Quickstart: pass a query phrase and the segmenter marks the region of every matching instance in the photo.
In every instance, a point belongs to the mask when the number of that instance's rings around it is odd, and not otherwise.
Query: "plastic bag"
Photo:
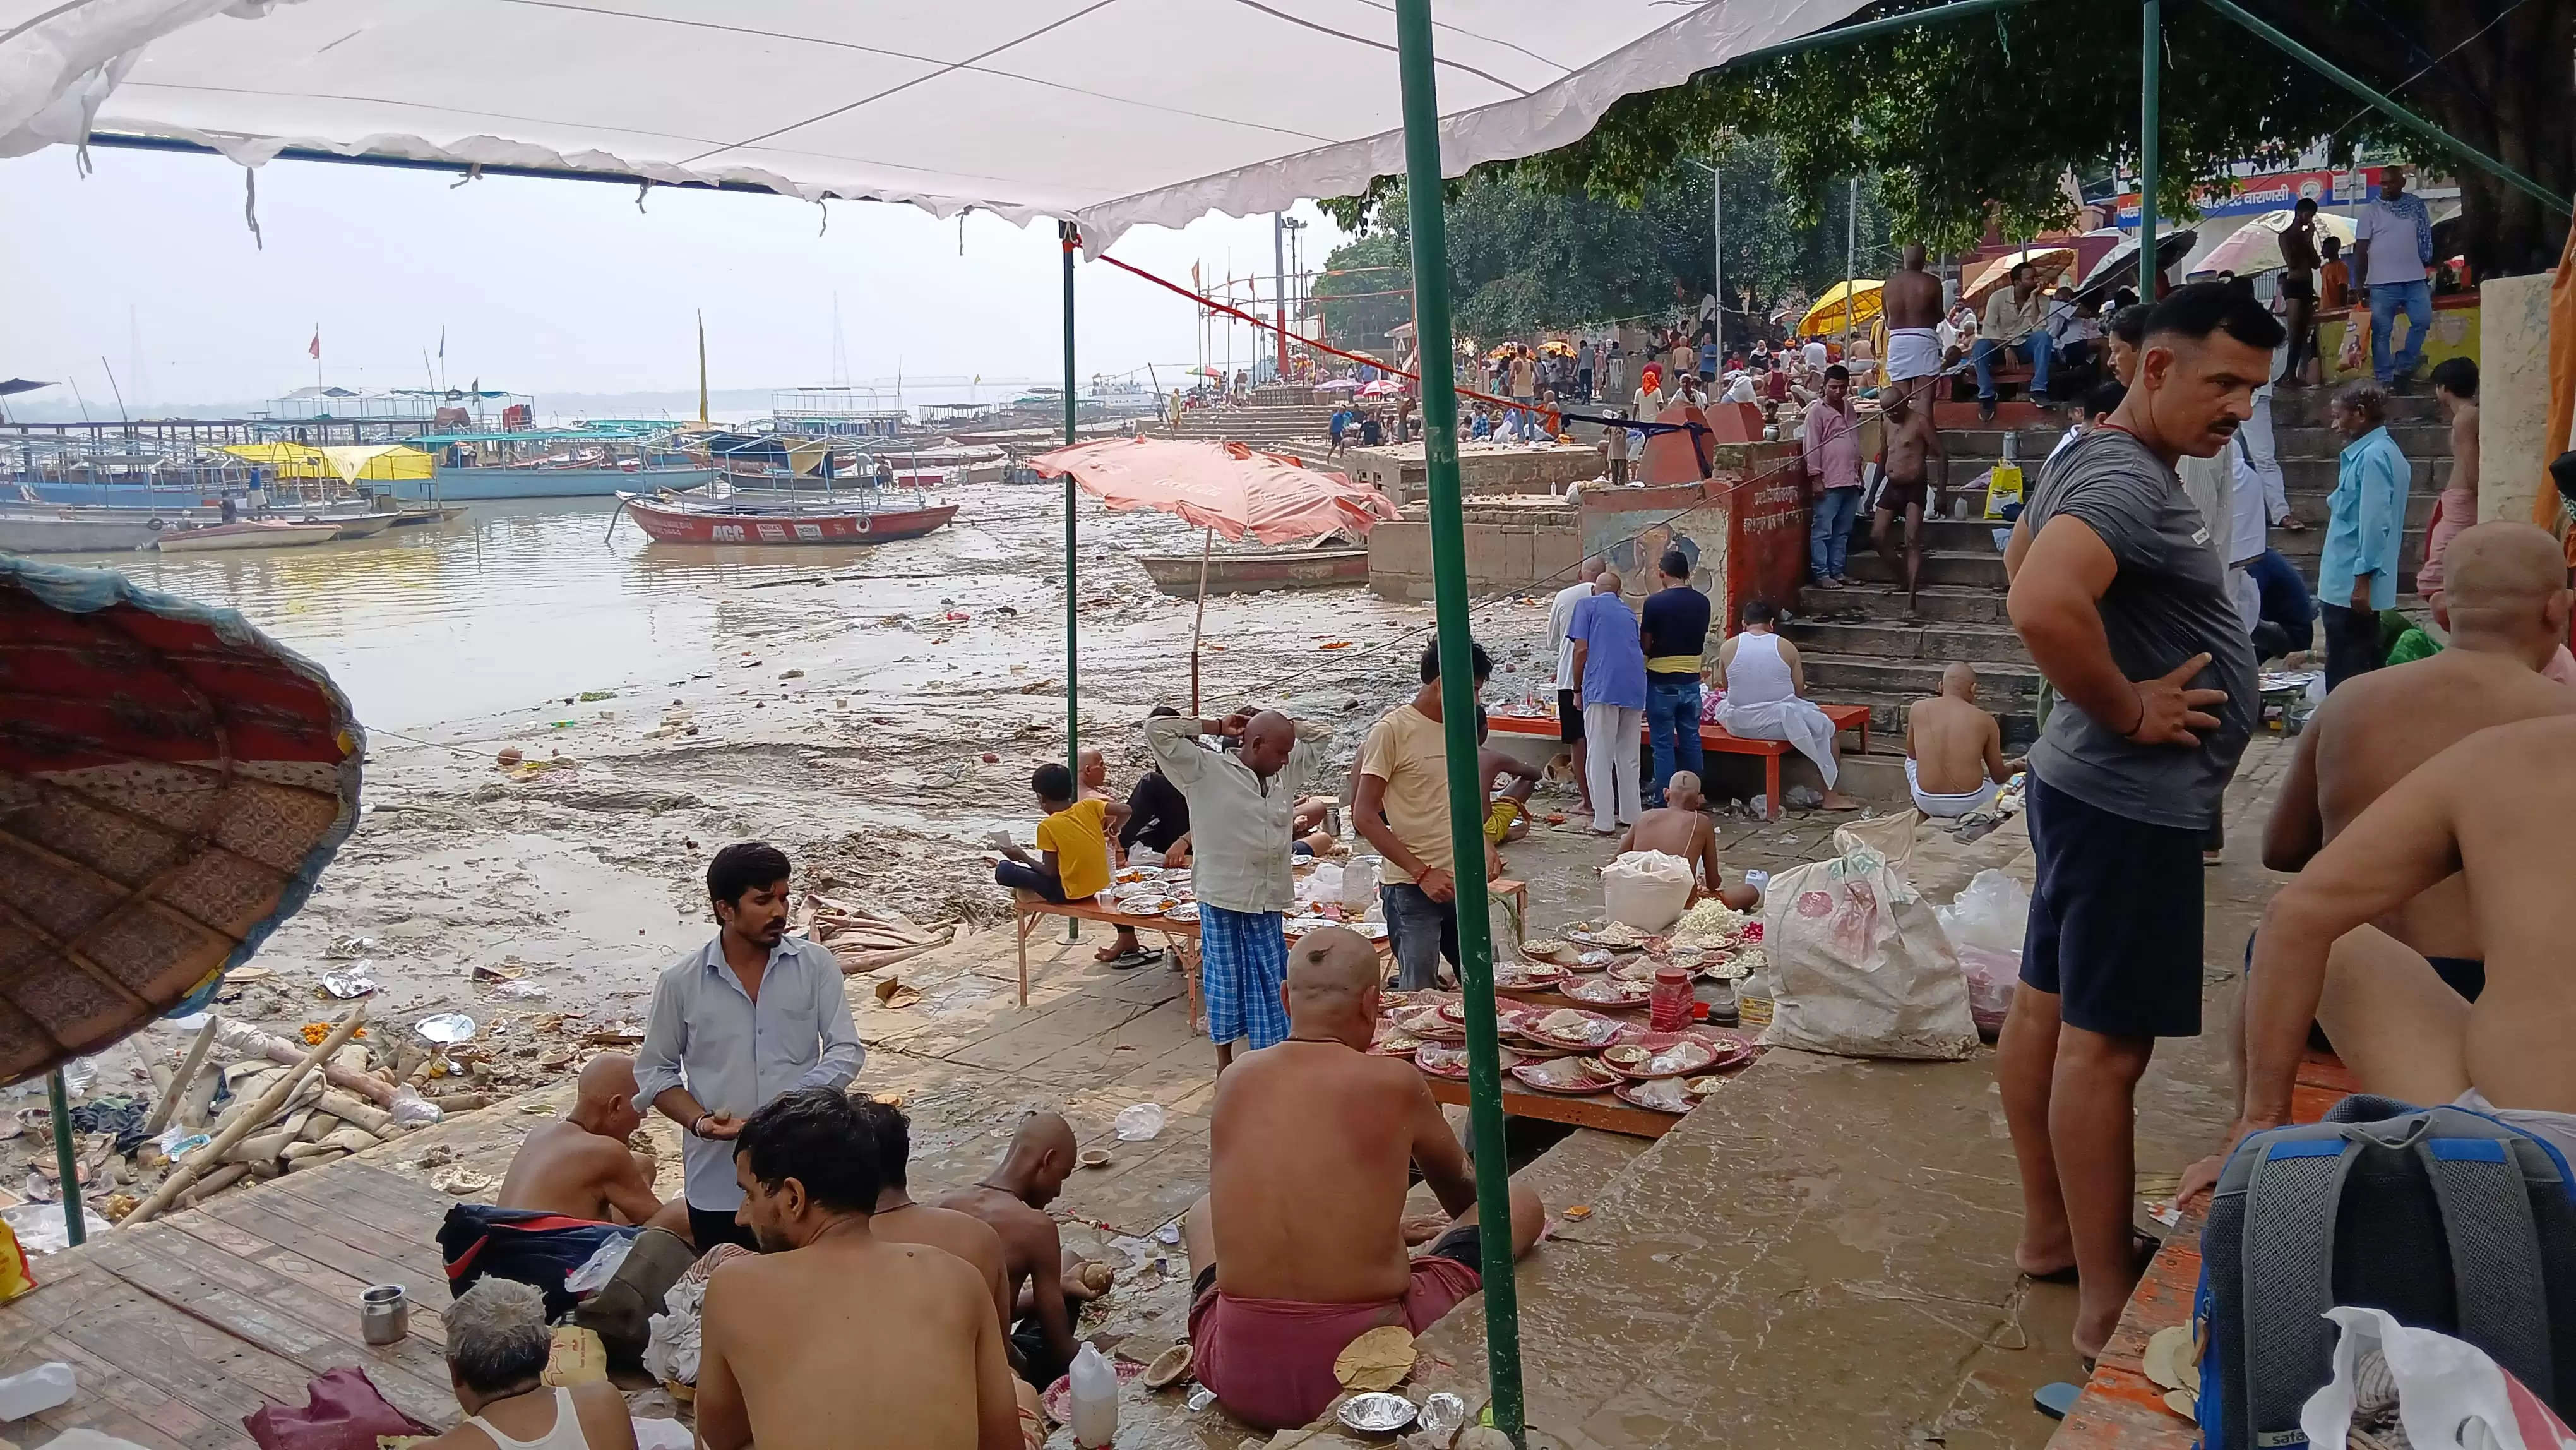
[[[1346,914],[1356,920],[1378,904],[1379,857],[1353,857],[1343,866],[1340,882],[1340,898]]]
[[[1672,926],[1688,906],[1693,877],[1689,861],[1658,851],[1624,852],[1602,871],[1607,918],[1648,933],[1662,932]]]
[[[603,1242],[585,1262],[566,1277],[564,1288],[576,1296],[592,1294],[603,1288],[617,1272],[633,1247],[634,1239],[621,1237]]]
[[[2356,308],[2349,314],[2338,359],[2340,370],[2355,371],[2364,366],[2368,359],[2365,342],[2370,330],[2370,319],[2366,308]]]
[[[1951,1060],[1966,1056],[1978,1042],[1960,962],[1930,905],[1867,834],[1843,828],[1836,831],[1837,859],[1806,864],[1775,875],[1765,893],[1764,942],[1775,984],[1773,1020],[1764,1037],[1765,1044],[1855,1056]]]
[[[2407,1441],[2418,1446],[2460,1446],[2475,1450],[2552,1450],[2576,1437],[2539,1397],[2475,1346],[2439,1332],[2406,1327],[2382,1309],[2337,1307],[2324,1311],[2341,1329],[2333,1357],[2334,1378],[2302,1406],[2301,1427],[2313,1446],[2343,1446],[2349,1441],[2357,1408],[2368,1415],[2393,1380],[2398,1417]]]
[[[436,1434],[391,1405],[361,1369],[343,1366],[326,1372],[307,1383],[308,1403],[301,1407],[271,1403],[244,1417],[243,1422],[260,1450],[374,1450],[379,1436],[412,1437]]]
[[[1999,952],[2008,952],[2018,959],[2026,931],[2031,897],[2029,890],[2013,877],[2000,870],[1990,868],[1979,871],[1951,905],[1938,908],[1936,914],[1945,933],[1956,948],[1976,947]]]
[[[406,1128],[429,1125],[441,1121],[444,1112],[435,1104],[430,1102],[408,1086],[398,1087],[388,1107],[395,1124]]]
[[[1159,1103],[1145,1102],[1131,1105],[1121,1110],[1113,1119],[1115,1135],[1121,1141],[1132,1142],[1149,1140],[1159,1135],[1165,1125],[1165,1111]]]

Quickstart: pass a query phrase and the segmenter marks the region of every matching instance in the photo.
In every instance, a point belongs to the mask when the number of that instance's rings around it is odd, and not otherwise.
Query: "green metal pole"
[[[2212,8],[2250,30],[2284,52],[2350,92],[2417,135],[2454,152],[2564,215],[2574,210],[2568,198],[2555,193],[2497,159],[2456,138],[2336,66],[2230,0],[2211,0]]]
[[[1078,683],[1077,492],[1075,477],[1069,470],[1063,477],[1065,518],[1064,527],[1067,729],[1066,765],[1078,773],[1079,727]],[[1069,447],[1078,442],[1077,423],[1075,321],[1075,267],[1079,236],[1078,228],[1070,222],[1059,222],[1062,257],[1062,289],[1064,393],[1064,443]]]
[[[74,1247],[84,1243],[86,1234],[81,1193],[77,1175],[77,1157],[69,1113],[67,1086],[63,1072],[58,1069],[48,1075],[48,1093],[55,1147],[60,1177],[63,1212],[68,1243]]]
[[[1396,0],[1421,395],[1423,406],[1442,712],[1446,749],[1460,971],[1465,1009],[1477,1208],[1483,1226],[1482,1266],[1492,1423],[1517,1444],[1524,1442],[1524,1409],[1511,1220],[1484,855],[1482,788],[1477,774],[1476,709],[1457,446],[1451,311],[1430,0]]]
[[[2157,196],[2160,176],[2160,104],[2161,0],[2144,0],[2142,11],[2141,98],[2141,204],[2138,272],[2141,302],[2152,306],[2157,300],[2155,280],[2160,272]]]

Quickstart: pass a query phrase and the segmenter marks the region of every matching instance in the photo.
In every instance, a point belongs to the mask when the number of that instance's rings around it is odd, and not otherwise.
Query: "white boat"
[[[29,554],[107,552],[127,551],[151,545],[166,521],[122,510],[35,505],[0,505],[0,553]]]
[[[244,521],[203,527],[168,530],[159,535],[154,546],[161,552],[200,552],[319,545],[339,536],[340,523],[303,524],[267,521]]]

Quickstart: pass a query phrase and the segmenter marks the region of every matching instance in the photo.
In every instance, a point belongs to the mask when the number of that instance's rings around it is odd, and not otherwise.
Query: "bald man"
[[[1193,879],[1200,908],[1201,977],[1210,1035],[1220,1074],[1232,1063],[1239,1040],[1257,1051],[1284,1038],[1288,1023],[1280,995],[1286,968],[1284,913],[1296,903],[1291,869],[1299,796],[1324,762],[1317,742],[1330,735],[1325,727],[1297,722],[1274,710],[1215,719],[1157,718],[1146,721],[1146,740],[1164,774],[1186,797],[1192,823]],[[1220,749],[1204,749],[1197,741],[1208,734],[1220,738]]]
[[[2576,714],[2576,690],[2539,674],[2567,633],[2571,599],[2563,554],[2549,534],[2527,523],[2498,521],[2471,526],[2453,538],[2446,553],[2447,587],[2435,606],[2436,622],[2449,633],[2449,646],[2435,655],[2355,676],[2328,698],[2306,725],[2265,833],[2264,865],[2278,871],[2313,872],[2328,847],[2404,780],[2473,734],[2513,722]],[[2332,945],[2329,1003],[2356,995],[2330,985],[2346,981],[2393,982],[2440,1004],[2433,1021],[2453,1021],[2484,996],[2488,952],[2466,872],[2448,872]],[[2371,1021],[2365,1011],[2330,1011],[2320,1019],[2350,1067],[2346,1031],[2369,1032],[2372,1041],[2413,1030],[2407,1022]],[[2216,1162],[2204,1161],[2187,1182],[2194,1189],[2215,1176]],[[2256,1040],[2248,1037],[2238,1066],[2248,1071]],[[2248,949],[2250,961],[2261,961],[2260,936]],[[2360,1000],[2381,1000],[2363,988]]]
[[[1978,683],[1973,669],[1964,662],[1953,662],[1944,669],[1937,696],[1914,703],[1908,710],[1906,773],[1914,803],[1923,814],[1937,820],[1955,819],[1989,807],[2019,762],[2007,762],[2002,753],[2000,723],[1977,703]]]
[[[1059,1113],[1036,1110],[1023,1118],[1000,1164],[972,1188],[944,1197],[937,1206],[974,1216],[998,1233],[1005,1253],[1009,1300],[1016,1303],[1026,1290],[1031,1310],[1011,1332],[1013,1356],[1021,1376],[1042,1390],[1069,1368],[1076,1349],[1064,1282],[1065,1270],[1061,1237],[1055,1220],[1042,1210],[1056,1198],[1075,1164],[1077,1143],[1071,1127]]]
[[[1370,942],[1345,928],[1327,927],[1306,935],[1292,953],[1286,994],[1293,1032],[1278,1046],[1249,1055],[1219,1079],[1211,1119],[1210,1191],[1185,1218],[1184,1236],[1194,1274],[1190,1329],[1197,1377],[1235,1417],[1266,1431],[1302,1426],[1317,1417],[1339,1393],[1333,1362],[1352,1339],[1372,1328],[1396,1324],[1418,1334],[1481,1286],[1482,1247],[1469,1161],[1419,1072],[1403,1059],[1368,1055],[1380,1008],[1379,972]],[[1402,1224],[1411,1167],[1454,1219],[1421,1258],[1408,1258]],[[1514,1258],[1533,1247],[1546,1220],[1537,1195],[1514,1183],[1509,1230]]]
[[[631,1056],[604,1052],[587,1062],[578,1077],[574,1103],[563,1118],[532,1130],[514,1156],[494,1201],[498,1207],[537,1210],[592,1221],[668,1228],[685,1239],[690,1235],[684,1202],[677,1199],[666,1209],[653,1190],[654,1168],[650,1157],[630,1150],[627,1139],[643,1122],[632,1101],[638,1090]]]
[[[1734,910],[1748,910],[1759,903],[1759,893],[1748,885],[1724,886],[1715,824],[1705,812],[1706,801],[1698,773],[1684,770],[1674,772],[1667,782],[1663,806],[1645,811],[1619,842],[1617,852],[1656,851],[1679,857],[1691,864],[1696,879],[1693,901],[1703,896],[1717,897]]]

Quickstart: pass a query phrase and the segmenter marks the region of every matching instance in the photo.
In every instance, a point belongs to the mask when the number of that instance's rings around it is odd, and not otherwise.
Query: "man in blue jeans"
[[[1420,688],[1410,701],[1379,720],[1363,741],[1354,764],[1352,822],[1355,832],[1381,853],[1381,900],[1403,990],[1436,987],[1443,957],[1455,968],[1459,961],[1456,892],[1437,643],[1426,647],[1420,659]],[[1491,659],[1483,646],[1471,644],[1471,669],[1479,693],[1491,674]]]
[[[2028,398],[2037,403],[2048,399],[2054,340],[2043,325],[2048,301],[2039,293],[2033,264],[2021,261],[2010,270],[2010,287],[1996,290],[1988,299],[1972,354],[1977,383],[1980,419],[1993,420],[1998,394],[1992,371],[1994,354],[2004,351],[2031,363],[2033,372]]]
[[[1647,687],[1646,719],[1653,752],[1653,775],[1646,794],[1648,805],[1661,808],[1666,784],[1677,769],[1699,774],[1704,764],[1700,725],[1702,695],[1699,669],[1712,610],[1708,597],[1689,583],[1690,562],[1683,550],[1668,547],[1658,562],[1661,588],[1643,602],[1639,639],[1646,659]]]
[[[2377,197],[2356,219],[2356,271],[2368,290],[2373,374],[2382,388],[2410,377],[2420,362],[2431,320],[2430,288],[2426,273],[2433,261],[2431,225],[2424,201],[2407,190],[2407,176],[2400,167],[2384,168]],[[2409,323],[2404,348],[2392,359],[2389,350],[2398,313],[2402,312]]]
[[[1809,563],[1812,582],[1823,589],[1843,589],[1849,539],[1862,493],[1857,415],[1849,400],[1849,373],[1841,363],[1827,367],[1822,396],[1808,406],[1801,435],[1801,453],[1813,502]],[[1658,784],[1667,772],[1658,765]]]

